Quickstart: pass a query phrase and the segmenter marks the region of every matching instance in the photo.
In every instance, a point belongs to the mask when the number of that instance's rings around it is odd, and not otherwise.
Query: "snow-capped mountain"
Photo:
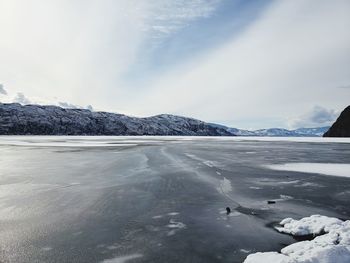
[[[329,128],[329,126],[324,127],[310,128],[300,128],[292,130],[285,129],[281,128],[274,128],[254,130],[253,131],[249,130],[240,129],[227,127],[222,125],[212,124],[210,124],[219,127],[220,127],[237,136],[255,136],[278,137],[318,137],[323,136],[323,135]]]
[[[328,125],[327,127],[309,128],[301,128],[293,130],[290,130],[279,128],[262,129],[254,131],[255,136],[269,136],[290,137],[316,137],[321,136],[329,129]]]
[[[235,136],[223,128],[216,127],[199,120],[178,116],[164,114],[146,118],[142,118],[130,117],[125,115],[105,112],[95,112],[85,109],[67,109],[56,106],[22,105],[15,103],[4,104],[0,102],[0,134],[5,135],[177,135],[200,136]]]

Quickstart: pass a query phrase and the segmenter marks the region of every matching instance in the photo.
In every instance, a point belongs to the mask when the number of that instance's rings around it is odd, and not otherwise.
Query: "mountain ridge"
[[[168,114],[161,114],[149,117],[140,118],[129,116],[122,114],[99,111],[92,111],[88,109],[66,108],[50,105],[33,105],[35,104],[22,105],[18,103],[0,103],[0,135],[167,135],[190,136],[294,136],[322,136],[327,131],[329,127],[310,128],[301,128],[294,130],[290,130],[279,128],[261,129],[253,131],[229,127],[224,125],[206,122],[192,118]]]
[[[205,122],[191,118],[166,114],[143,118],[132,117],[121,114],[105,112],[97,112],[86,109],[66,109],[58,106],[32,105],[21,105],[17,103],[10,103],[6,104],[0,103],[0,134],[3,135],[168,135],[191,136],[235,136],[224,129],[211,126]]]

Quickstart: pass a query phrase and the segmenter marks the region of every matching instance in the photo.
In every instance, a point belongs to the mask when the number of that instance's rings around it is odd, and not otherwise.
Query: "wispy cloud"
[[[22,93],[16,93],[18,94],[14,97],[13,102],[22,104],[23,105],[31,104],[31,101]]]
[[[216,8],[222,0],[163,0],[157,1],[150,2],[150,12],[147,16],[144,30],[151,31],[153,37],[157,38],[162,37],[177,31],[186,26],[191,22],[196,19],[203,18],[207,18],[213,14]]]
[[[88,106],[84,107],[77,105],[66,102],[59,102],[58,101],[57,106],[63,107],[61,108],[74,109],[87,109],[91,111],[93,111],[94,110],[92,106],[90,105],[86,105]]]
[[[23,105],[33,104],[44,105],[55,105],[63,108],[72,109],[87,109],[91,111],[94,111],[94,107],[93,109],[92,105],[82,106],[74,104],[67,102],[56,101],[52,100],[49,102],[42,101],[34,99],[30,99],[23,94],[22,92],[18,92],[13,98],[7,101],[7,102],[12,103],[19,103]]]
[[[5,95],[7,95],[7,91],[5,89],[3,84],[0,84],[0,94]]]
[[[218,119],[232,120],[228,124],[240,127],[239,119],[277,119],[281,121],[272,123],[266,122],[265,126],[286,126],[288,117],[305,112],[310,107],[310,103],[340,109],[348,103],[348,99],[335,90],[329,88],[337,83],[349,81],[348,69],[350,65],[350,36],[347,31],[350,26],[350,1],[276,1],[243,32],[239,35],[234,37],[221,47],[214,49],[201,57],[195,59],[170,70],[155,81],[148,93],[135,102],[143,105],[148,113],[155,113],[161,110],[182,114],[190,114],[195,117],[214,121]],[[137,109],[135,103],[132,108]]]
[[[330,126],[336,119],[339,115],[339,112],[335,110],[331,109],[327,109],[323,107],[319,106],[314,106],[312,110],[295,118],[290,120],[288,125],[292,128],[311,127]]]

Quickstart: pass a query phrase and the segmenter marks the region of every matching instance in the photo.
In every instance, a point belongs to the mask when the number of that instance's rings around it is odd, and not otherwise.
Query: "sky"
[[[287,0],[283,1],[253,0],[30,0],[0,0],[0,102],[10,102],[58,105],[64,107],[79,107],[143,117],[166,113],[186,116],[239,128],[252,129],[275,127],[290,128],[328,126],[350,102],[350,0]]]

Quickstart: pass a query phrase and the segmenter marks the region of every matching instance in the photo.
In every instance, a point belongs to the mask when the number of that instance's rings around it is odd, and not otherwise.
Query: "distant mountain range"
[[[67,109],[56,106],[24,105],[16,103],[0,104],[0,134],[3,135],[168,135],[191,136],[309,136],[322,136],[330,127],[310,128],[303,128],[292,130],[274,128],[251,131],[228,127],[223,125],[208,123],[191,118],[166,114],[143,118],[130,117],[125,115],[105,112],[96,112],[85,109]]]
[[[217,127],[220,127],[226,130],[232,134],[236,136],[256,136],[279,137],[318,137],[323,136],[323,135],[329,128],[329,126],[313,128],[302,128],[291,130],[280,128],[274,128],[254,130],[254,131],[235,128],[232,128],[221,125],[215,124],[210,124],[213,125]]]

